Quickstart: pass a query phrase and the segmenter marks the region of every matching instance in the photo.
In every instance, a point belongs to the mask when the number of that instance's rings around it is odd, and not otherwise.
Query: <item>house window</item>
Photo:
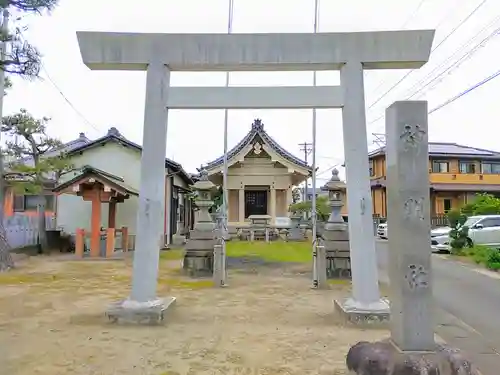
[[[462,174],[472,174],[476,173],[476,166],[475,162],[464,161],[460,161],[459,164],[459,172]]]
[[[452,200],[450,199],[443,199],[443,204],[444,212],[447,213],[452,209]]]
[[[370,177],[376,176],[375,175],[375,165],[373,160],[369,160],[369,169]]]
[[[432,161],[432,173],[448,173],[449,171],[449,162],[445,161],[441,161],[436,160]]]
[[[481,169],[483,174],[500,174],[500,163],[482,163],[481,165]]]
[[[13,206],[13,212],[37,211],[39,195],[14,195]],[[55,206],[55,196],[51,194],[47,194],[49,195],[45,195],[46,203],[45,209],[48,211],[53,211]]]

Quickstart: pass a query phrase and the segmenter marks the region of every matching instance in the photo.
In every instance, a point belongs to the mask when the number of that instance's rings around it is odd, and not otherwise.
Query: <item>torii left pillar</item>
[[[162,245],[162,238],[164,214],[165,184],[165,164],[168,112],[167,103],[170,79],[170,71],[167,66],[156,60],[149,62],[147,69],[146,92],[143,137],[143,149],[141,159],[141,176],[137,225],[136,245],[134,256],[132,282],[132,290],[130,298],[111,306],[107,314],[113,321],[131,321],[137,323],[147,323],[163,321],[164,311],[175,302],[175,297],[170,297],[163,299],[157,297],[156,293],[159,262],[159,252]]]

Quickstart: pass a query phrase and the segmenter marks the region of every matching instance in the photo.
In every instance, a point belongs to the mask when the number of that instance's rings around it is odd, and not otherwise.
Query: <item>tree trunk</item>
[[[10,251],[10,246],[8,242],[6,232],[3,223],[0,223],[0,272],[5,272],[15,267]]]
[[[38,214],[38,238],[40,247],[42,252],[44,253],[48,251],[48,246],[46,226],[46,195],[39,195]]]

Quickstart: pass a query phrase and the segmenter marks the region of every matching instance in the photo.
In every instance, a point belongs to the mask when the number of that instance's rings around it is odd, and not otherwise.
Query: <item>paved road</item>
[[[437,306],[437,333],[450,343],[466,351],[478,366],[484,375],[498,375],[500,371],[500,307],[500,279],[495,279],[474,271],[472,267],[438,257],[433,255],[432,265],[434,298]],[[385,282],[387,278],[385,270],[388,256],[387,241],[377,241],[377,251],[381,282]]]

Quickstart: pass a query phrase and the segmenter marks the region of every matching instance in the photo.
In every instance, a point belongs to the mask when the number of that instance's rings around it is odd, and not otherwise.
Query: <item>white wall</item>
[[[135,150],[112,142],[108,142],[103,146],[97,146],[88,150],[84,151],[82,155],[76,155],[71,158],[72,163],[77,167],[82,167],[88,165],[124,179],[126,184],[139,191],[140,175],[140,153]],[[57,202],[57,225],[63,228],[67,232],[74,233],[77,228],[82,228],[90,230],[91,212],[91,202],[85,201],[81,197],[68,194],[58,195]],[[136,214],[138,206],[138,197],[132,196],[123,203],[117,204],[116,227],[127,226],[131,234],[135,234],[136,226]],[[106,228],[108,224],[108,203],[102,203],[101,208],[101,225]],[[61,180],[61,182],[69,180],[75,177],[78,172],[65,175]]]

